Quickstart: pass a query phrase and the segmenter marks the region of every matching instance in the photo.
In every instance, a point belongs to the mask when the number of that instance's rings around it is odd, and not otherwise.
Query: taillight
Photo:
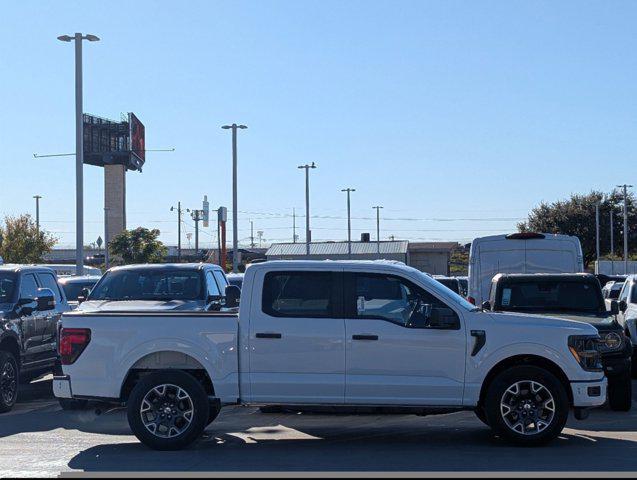
[[[476,303],[476,302],[475,298],[474,298],[470,296],[466,299],[472,304],[475,305]]]
[[[72,365],[82,353],[90,342],[91,338],[91,330],[84,328],[65,328],[63,327],[60,332],[59,343],[59,353],[62,365]]]

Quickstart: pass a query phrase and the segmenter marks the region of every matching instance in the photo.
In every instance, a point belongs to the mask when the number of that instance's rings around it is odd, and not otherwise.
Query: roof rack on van
[[[529,239],[544,239],[546,236],[543,234],[535,232],[522,232],[520,233],[515,233],[506,235],[505,239],[520,239],[524,240]]]

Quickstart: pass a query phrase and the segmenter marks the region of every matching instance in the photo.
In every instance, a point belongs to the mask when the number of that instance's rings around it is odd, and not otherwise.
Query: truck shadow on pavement
[[[94,444],[71,457],[67,465],[70,469],[88,471],[299,471],[397,470],[408,471],[433,470],[479,471],[486,470],[570,471],[592,470],[637,471],[637,456],[625,454],[637,448],[637,407],[627,414],[606,409],[592,411],[589,419],[582,421],[571,419],[561,437],[545,447],[535,448],[512,447],[493,437],[490,431],[470,412],[427,417],[400,415],[297,414],[293,413],[264,414],[253,408],[229,407],[224,409],[217,420],[207,428],[203,439],[190,448],[177,452],[156,452],[145,447],[132,436],[123,409],[109,410],[97,415],[95,408],[72,412],[62,411],[51,396],[42,396],[51,385],[45,381],[29,385],[14,411],[0,416],[0,438],[28,432],[47,432],[60,429],[79,432],[71,437],[80,449]],[[83,433],[96,434],[95,442]]]

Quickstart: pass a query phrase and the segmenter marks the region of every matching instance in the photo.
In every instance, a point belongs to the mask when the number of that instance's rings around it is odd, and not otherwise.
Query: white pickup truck
[[[604,404],[607,386],[597,350],[597,330],[590,324],[539,316],[483,312],[426,274],[396,262],[275,261],[252,265],[246,272],[238,314],[217,312],[71,312],[62,316],[59,349],[64,375],[54,377],[54,392],[59,398],[96,399],[127,405],[129,426],[140,441],[154,449],[180,449],[196,440],[223,406],[236,404],[356,407],[378,407],[381,412],[426,415],[472,409],[501,438],[520,444],[537,445],[555,438],[562,430],[572,407],[577,418],[585,418],[586,409]]]

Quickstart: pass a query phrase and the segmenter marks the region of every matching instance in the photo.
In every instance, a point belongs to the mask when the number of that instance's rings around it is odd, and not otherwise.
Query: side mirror
[[[491,306],[489,301],[484,301],[482,304],[482,310],[491,310]]]
[[[78,304],[80,304],[86,300],[90,292],[90,291],[88,288],[84,287],[81,291],[77,298]]]
[[[613,315],[618,315],[620,310],[618,302],[616,300],[612,300],[610,303],[610,313]]]
[[[56,305],[55,298],[54,294],[52,290],[47,288],[39,288],[37,291],[37,296],[35,300],[37,304],[37,311],[46,311],[53,310]]]
[[[239,306],[241,290],[238,286],[234,285],[228,285],[225,289],[225,308],[235,308]]]
[[[621,300],[619,303],[619,309],[621,312],[625,312],[627,309],[627,304],[625,300]]]
[[[454,311],[448,308],[431,308],[429,315],[427,316],[426,327],[431,329],[450,330],[454,330],[459,328],[459,321],[457,316]]]

